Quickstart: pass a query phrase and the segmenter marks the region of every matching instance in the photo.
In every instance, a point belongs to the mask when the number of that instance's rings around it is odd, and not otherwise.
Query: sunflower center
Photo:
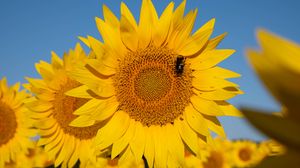
[[[0,102],[0,147],[10,141],[14,136],[16,132],[17,127],[17,123],[15,114],[14,110],[10,108],[7,104],[1,101]]]
[[[65,133],[68,134],[75,136],[76,138],[83,139],[90,139],[94,137],[95,137],[97,132],[100,127],[100,124],[96,124],[92,126],[86,127],[80,128],[82,127],[73,127],[68,125],[77,117],[77,116],[72,113],[88,101],[88,99],[71,97],[64,94],[65,92],[81,85],[77,82],[69,79],[61,88],[60,90],[56,92],[55,97],[54,103],[53,116],[56,120]]]
[[[191,69],[189,69],[189,65],[184,65],[184,71],[178,75],[176,72],[176,62],[177,54],[170,50],[164,47],[155,47],[151,45],[145,49],[128,53],[120,62],[115,76],[114,77],[114,85],[116,89],[116,96],[120,104],[120,109],[121,109],[128,113],[131,118],[141,122],[142,124],[147,126],[156,125],[164,125],[168,123],[173,123],[175,119],[181,115],[188,104],[192,93],[191,88],[192,88],[191,79]]]
[[[146,68],[142,70],[138,74],[135,79],[134,84],[135,89],[134,90],[136,95],[140,98],[145,101],[155,101],[159,100],[167,94],[171,88],[171,83],[170,78],[169,78],[167,73],[159,68],[158,66],[157,68],[151,67],[153,68]]]
[[[244,148],[239,151],[239,156],[242,161],[249,161],[251,158],[251,150],[246,148]]]

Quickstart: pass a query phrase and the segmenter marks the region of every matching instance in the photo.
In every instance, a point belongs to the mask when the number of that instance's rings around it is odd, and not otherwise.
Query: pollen
[[[69,123],[74,120],[77,116],[72,113],[88,101],[88,99],[71,97],[64,94],[65,92],[81,85],[77,82],[73,80],[68,79],[66,83],[62,86],[60,90],[56,92],[55,96],[53,113],[53,116],[56,120],[64,132],[64,133],[72,135],[79,139],[83,140],[86,139],[90,139],[96,136],[97,132],[100,127],[100,124],[96,124],[92,126],[82,128],[80,127],[75,127],[69,126]]]
[[[188,104],[192,94],[191,73],[191,69],[189,69],[189,65],[185,65],[184,72],[179,77],[176,73],[176,60],[177,54],[170,50],[164,47],[156,47],[151,45],[143,50],[138,50],[134,52],[130,52],[121,60],[120,60],[116,75],[114,77],[114,86],[116,89],[116,97],[120,104],[120,109],[121,109],[128,113],[131,118],[141,122],[142,124],[147,126],[156,125],[164,125],[168,123],[173,123],[175,119],[182,115],[185,108]]]
[[[0,102],[0,147],[10,141],[14,136],[16,132],[17,128],[17,123],[16,119],[15,112],[12,108],[5,103],[1,101]]]

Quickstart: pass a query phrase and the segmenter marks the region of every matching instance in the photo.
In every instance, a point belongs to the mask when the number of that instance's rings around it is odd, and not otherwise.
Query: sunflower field
[[[219,30],[214,17],[200,24],[198,20],[206,11],[188,3],[193,0],[168,1],[142,0],[123,2],[104,1],[100,1],[102,15],[94,19],[99,34],[91,35],[87,32],[71,42],[75,44],[67,52],[65,48],[62,55],[52,51],[50,56],[44,56],[29,67],[35,67],[35,71],[24,76],[24,82],[12,82],[7,79],[13,78],[5,73],[0,73],[0,168],[74,167],[87,168],[243,168],[249,167],[262,168],[300,168],[300,45],[263,28],[255,29],[257,42],[249,46],[241,53],[233,48],[222,47],[221,43],[230,32],[222,32],[228,30]],[[251,84],[251,78],[243,75],[242,65],[237,62],[226,63],[232,55],[245,55],[251,71],[264,88],[262,92],[251,97],[247,103],[237,103],[240,97],[246,97],[250,89],[240,84],[239,79]],[[17,57],[22,66],[6,65],[4,56],[0,50],[1,60],[0,67],[13,67],[12,72],[22,71],[27,58],[22,56]],[[279,110],[267,109],[262,100],[263,93],[278,104]],[[253,125],[252,132],[242,128],[235,120]],[[41,30],[33,29],[28,31],[37,35]],[[48,31],[56,26],[45,23]],[[61,8],[72,17],[72,14],[67,12],[73,8]],[[117,6],[118,13],[107,6]],[[51,6],[49,1],[43,1],[45,7]],[[233,20],[239,16],[227,14]],[[47,40],[39,39],[39,43],[47,43]],[[31,43],[32,37],[22,44]],[[23,55],[16,49],[10,51]],[[79,6],[84,7],[85,2],[81,1]],[[139,13],[129,8],[140,9]],[[25,24],[21,17],[18,23]],[[15,27],[8,27],[12,33]],[[217,12],[225,16],[223,10]],[[238,41],[246,39],[242,35]],[[256,86],[250,86],[254,91]],[[206,3],[201,1],[194,4]],[[235,8],[229,10],[234,12]]]

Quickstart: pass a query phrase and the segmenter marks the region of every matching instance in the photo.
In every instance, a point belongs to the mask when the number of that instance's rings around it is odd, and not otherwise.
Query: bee
[[[175,66],[175,73],[178,75],[176,76],[180,76],[183,72],[184,71],[185,59],[182,55],[178,55],[176,59]]]

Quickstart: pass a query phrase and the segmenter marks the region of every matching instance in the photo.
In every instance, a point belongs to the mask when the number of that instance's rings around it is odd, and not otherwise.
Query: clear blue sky
[[[44,0],[8,1],[0,0],[0,78],[6,76],[11,84],[18,81],[25,82],[24,76],[38,77],[33,64],[40,60],[50,61],[50,51],[54,51],[61,55],[66,51],[73,47],[78,41],[77,36],[83,36],[90,35],[100,38],[95,25],[94,18],[96,16],[102,17],[102,4],[104,3],[114,11],[119,17],[119,10],[120,0],[66,0],[62,1],[56,0]],[[187,11],[198,7],[199,11],[195,27],[197,28],[210,19],[216,17],[215,36],[224,32],[230,33],[226,39],[221,43],[220,48],[232,48],[238,51],[232,57],[226,60],[220,65],[242,74],[242,78],[232,80],[239,84],[246,94],[237,97],[231,100],[233,104],[239,107],[244,105],[258,107],[275,111],[279,110],[279,106],[276,103],[265,90],[249,66],[244,55],[245,48],[250,47],[257,47],[254,33],[256,28],[263,27],[300,43],[300,26],[299,17],[300,1],[296,0],[200,0],[187,0]],[[259,141],[262,137],[255,131],[242,119],[236,119],[228,117],[221,118],[229,138],[250,138]],[[138,19],[141,1],[139,0],[125,0],[125,2],[133,12]],[[154,0],[153,2],[160,13],[170,0]],[[176,5],[180,4],[181,0],[175,0]]]

